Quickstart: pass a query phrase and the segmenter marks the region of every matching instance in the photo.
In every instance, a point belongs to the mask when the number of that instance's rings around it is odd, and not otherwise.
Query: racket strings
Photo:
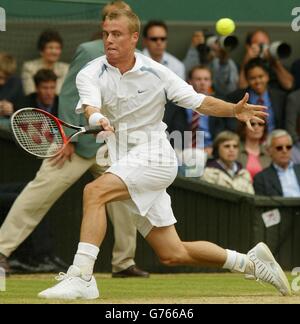
[[[16,114],[12,122],[13,130],[16,137],[21,146],[29,152],[41,157],[45,157],[55,155],[64,145],[64,141],[60,131],[55,120],[53,120],[44,114],[37,111],[32,111],[28,110],[23,112],[19,114]]]

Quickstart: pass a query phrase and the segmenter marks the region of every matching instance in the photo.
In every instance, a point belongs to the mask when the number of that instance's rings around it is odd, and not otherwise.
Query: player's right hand
[[[109,120],[106,118],[104,118],[99,121],[99,124],[103,127],[104,131],[101,131],[98,135],[101,139],[105,139],[112,135],[114,133],[114,129],[110,124]]]

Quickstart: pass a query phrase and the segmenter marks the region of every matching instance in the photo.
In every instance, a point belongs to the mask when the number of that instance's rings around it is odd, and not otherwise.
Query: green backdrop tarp
[[[196,0],[190,0],[186,1],[178,0],[129,0],[127,1],[140,16],[142,20],[148,20],[153,18],[171,21],[214,21],[222,17],[230,17],[239,22],[254,22],[291,23],[293,19],[291,13],[293,8],[300,6],[299,1],[295,0],[277,1],[266,0],[262,1],[258,0],[231,0],[227,1],[213,0],[206,1]],[[97,10],[102,4],[109,1],[101,0],[85,0],[87,1],[72,0],[1,0],[0,6],[6,10],[8,16],[28,16],[39,15],[46,16],[75,14],[87,10]]]

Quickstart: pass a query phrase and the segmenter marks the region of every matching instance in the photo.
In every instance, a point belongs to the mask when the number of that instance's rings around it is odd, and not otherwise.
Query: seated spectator
[[[294,164],[291,160],[291,155],[293,143],[291,136],[286,130],[274,130],[267,138],[266,146],[272,160],[272,164],[267,168],[256,175],[254,179],[254,183],[255,193],[259,195],[271,196],[294,197],[300,197],[300,165]]]
[[[249,33],[246,39],[245,50],[245,55],[242,62],[240,69],[239,88],[246,88],[249,86],[247,78],[245,71],[245,67],[248,62],[254,58],[260,57],[264,60],[269,71],[270,77],[270,86],[273,87],[280,88],[283,90],[289,91],[293,89],[294,83],[294,79],[291,73],[287,70],[279,59],[271,56],[268,47],[271,43],[270,38],[267,32],[261,29],[258,29],[254,31]]]
[[[180,77],[185,80],[185,68],[182,62],[172,55],[166,51],[167,45],[168,32],[168,28],[166,24],[162,21],[149,21],[146,25],[143,30],[143,48],[144,46],[143,54],[162,64],[167,67]]]
[[[194,66],[198,66],[200,64],[204,64],[210,67],[213,77],[213,87],[215,92],[215,96],[223,99],[230,93],[234,91],[238,88],[239,75],[237,67],[234,61],[230,57],[230,53],[221,47],[220,43],[216,42],[211,50],[205,43],[205,37],[203,32],[199,31],[194,33],[191,46],[188,51],[184,60],[186,71],[190,71]]]
[[[292,152],[292,159],[294,163],[299,164],[300,164],[300,126],[299,128],[300,122],[300,89],[298,90],[293,92],[289,94],[287,98],[286,111],[286,129],[291,136],[293,140],[294,144]]]
[[[300,89],[300,59],[297,60],[292,64],[291,71],[295,81],[294,84],[294,88],[295,90]]]
[[[264,62],[261,58],[254,58],[247,63],[244,68],[246,79],[247,77],[248,88],[244,89],[239,89],[227,96],[227,100],[231,102],[236,103],[242,99],[247,91],[249,94],[249,103],[263,105],[268,107],[268,113],[269,115],[267,120],[268,128],[268,133],[275,129],[284,128],[285,113],[286,97],[286,93],[283,91],[269,87],[269,75],[268,70]],[[223,119],[225,124],[224,128],[236,132],[238,124],[233,118]]]
[[[197,148],[204,149],[209,157],[212,153],[212,147],[213,139],[218,132],[222,131],[222,123],[219,118],[203,115],[201,115],[189,109],[184,109],[177,106],[168,104],[166,107],[164,121],[168,126],[167,130],[172,136],[172,132],[179,131],[183,140],[177,145],[171,141],[171,144],[178,149]],[[213,95],[212,90],[212,73],[208,67],[199,65],[193,68],[188,75],[188,81],[193,87],[196,92],[208,95]],[[189,137],[186,132],[191,132]]]
[[[201,180],[207,181],[207,182],[246,193],[253,194],[254,192],[251,181],[251,177],[248,171],[242,167],[241,163],[237,162],[239,151],[240,140],[238,135],[228,131],[224,131],[219,134],[214,141],[213,150],[214,159],[208,161]]]
[[[41,109],[46,111],[56,116],[58,112],[58,97],[56,94],[57,77],[55,73],[51,70],[41,69],[34,76],[34,81],[36,90],[37,91],[25,97],[25,100],[23,104],[24,107],[32,107]]]
[[[0,51],[0,118],[6,118],[13,114],[15,107],[19,105],[23,98],[23,90],[21,80],[15,75],[17,64],[16,66],[16,61],[14,57],[9,54]]]
[[[267,125],[263,123],[252,120],[251,123],[253,130],[249,129],[245,123],[240,123],[238,132],[241,140],[240,154],[238,160],[242,165],[250,174],[253,179],[256,174],[261,171],[265,168],[270,165],[271,160],[264,147],[263,143],[265,142],[267,134]]]
[[[58,32],[50,30],[46,30],[40,35],[37,46],[40,53],[41,58],[36,59],[31,61],[25,62],[22,69],[22,78],[24,90],[26,95],[28,95],[36,91],[33,78],[36,73],[41,69],[51,69],[57,76],[57,83],[56,94],[59,94],[64,80],[68,71],[69,65],[65,63],[59,61],[62,52],[63,42],[61,37]]]

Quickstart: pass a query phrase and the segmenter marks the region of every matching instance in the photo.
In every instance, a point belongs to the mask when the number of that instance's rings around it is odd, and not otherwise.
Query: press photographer
[[[239,87],[242,88],[247,88],[248,84],[245,76],[244,67],[252,58],[259,57],[263,58],[268,66],[270,74],[270,83],[271,87],[276,87],[285,90],[289,91],[293,89],[294,83],[294,79],[292,75],[284,66],[280,60],[287,58],[291,53],[291,49],[289,45],[285,43],[279,42],[271,43],[270,38],[267,32],[261,29],[257,29],[247,35],[245,49],[246,50],[244,58],[241,65]]]

